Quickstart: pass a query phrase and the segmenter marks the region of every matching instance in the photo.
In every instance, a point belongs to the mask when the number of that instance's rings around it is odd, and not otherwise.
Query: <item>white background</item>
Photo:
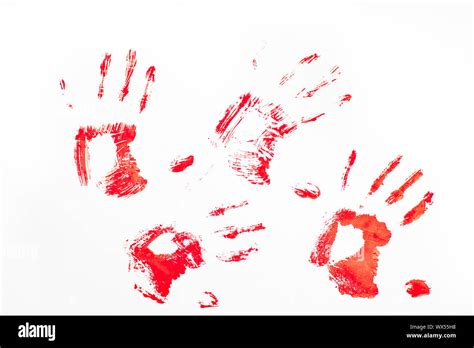
[[[472,314],[472,152],[472,3],[436,2],[249,1],[99,2],[1,1],[0,28],[3,49],[0,58],[2,138],[0,200],[2,266],[1,311],[10,314]],[[327,111],[327,115],[277,145],[277,154],[270,168],[272,185],[258,188],[233,175],[220,153],[209,146],[208,138],[227,106],[248,91],[285,106],[290,112],[305,115]],[[356,299],[340,295],[328,278],[327,270],[308,263],[309,253],[329,214],[338,208],[359,208],[384,220],[394,235],[387,246],[382,247],[376,282],[381,293],[374,299]],[[258,244],[261,250],[245,263],[221,264],[210,257],[205,267],[187,273],[174,283],[167,304],[161,306],[135,292],[124,248],[125,240],[160,223],[199,234],[210,255],[213,250]],[[74,137],[80,125],[95,125],[122,120],[137,125],[137,137],[131,148],[149,184],[144,192],[125,200],[106,196],[93,185],[80,187],[73,159]],[[97,180],[111,168],[114,154],[112,141],[104,137],[91,144],[92,179]],[[310,101],[291,98],[299,88],[316,81],[335,64],[341,66],[341,79]],[[263,222],[267,230],[232,242],[209,238],[213,230],[227,225]],[[429,190],[435,192],[434,203],[424,217],[407,227],[399,227],[402,216]],[[410,174],[421,167],[426,175],[408,191],[404,200],[388,208],[382,201]],[[287,89],[274,88],[299,59],[316,51],[322,60],[297,75]],[[116,99],[123,80],[126,52],[136,48],[138,62],[125,103]],[[405,158],[378,193],[364,202],[372,180],[399,153]],[[157,69],[157,78],[147,110],[138,116],[138,102],[144,87],[144,72],[152,63]],[[342,230],[337,240],[340,256],[348,256],[360,247],[361,238],[357,231]],[[302,200],[290,188],[299,181],[310,181],[318,185],[323,195],[316,201]],[[112,63],[106,80],[104,101],[97,101],[99,65],[105,52],[112,52]],[[425,279],[432,289],[432,295],[413,299],[404,290],[406,280]],[[204,216],[221,203],[238,203],[246,198],[252,204],[215,220]],[[196,164],[180,174],[169,173],[168,165],[176,155],[195,154]],[[340,192],[341,176],[352,148],[359,152],[345,192]],[[197,303],[204,291],[213,291],[220,300],[220,307],[201,311]],[[353,100],[342,108],[331,106],[335,97],[347,93],[353,94]],[[62,97],[57,81],[64,77],[69,91]],[[259,66],[255,71],[251,64],[255,55]]]

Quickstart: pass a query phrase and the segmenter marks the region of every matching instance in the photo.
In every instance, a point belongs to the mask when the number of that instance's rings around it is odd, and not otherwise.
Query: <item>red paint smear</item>
[[[414,279],[409,281],[405,284],[407,293],[411,295],[412,298],[430,294],[430,289],[429,287],[424,280],[423,280]]]
[[[319,55],[315,53],[313,54],[308,56],[300,60],[299,64],[309,64],[319,58]]]
[[[128,252],[130,259],[130,270],[134,269],[145,274],[152,288],[152,293],[135,284],[135,289],[139,290],[145,297],[150,298],[159,303],[164,303],[174,280],[178,279],[182,275],[189,269],[197,268],[203,264],[202,251],[200,244],[197,238],[191,234],[186,232],[178,232],[172,227],[167,227],[160,225],[146,232],[129,243]],[[177,247],[176,251],[171,254],[155,254],[149,249],[149,245],[159,236],[166,233],[174,234],[172,241]]]
[[[296,71],[291,71],[291,72],[284,75],[281,79],[279,85],[282,86],[285,84],[294,76],[295,72]]]
[[[400,188],[392,192],[388,198],[386,199],[386,203],[390,205],[403,199],[405,191],[421,178],[423,176],[423,172],[420,170],[418,170],[411,175]]]
[[[215,208],[214,210],[209,213],[209,216],[216,216],[223,215],[229,210],[238,208],[248,205],[248,201],[243,201],[243,202],[236,205],[232,205],[228,206],[220,207]]]
[[[323,87],[327,86],[333,82],[335,82],[337,79],[334,75],[340,75],[339,67],[337,66],[336,66],[331,69],[330,74],[334,76],[330,79],[323,79],[317,86],[310,90],[305,89],[304,87],[296,96],[296,98],[309,98],[313,97],[315,93],[321,89]]]
[[[255,69],[257,69],[258,66],[256,58],[255,57],[252,61],[253,67]]]
[[[127,56],[127,64],[125,74],[125,82],[123,87],[120,93],[119,98],[120,101],[123,101],[126,96],[129,92],[129,86],[131,77],[134,71],[135,67],[137,63],[136,55],[136,51],[132,50],[129,50],[129,52]]]
[[[105,56],[100,66],[101,81],[99,87],[98,93],[98,97],[100,100],[103,96],[104,92],[104,80],[107,74],[111,61],[111,54],[105,52]]]
[[[249,249],[245,250],[241,250],[239,251],[226,254],[218,255],[217,257],[220,261],[227,262],[238,262],[246,260],[249,256],[251,254],[258,251],[258,248],[254,247],[250,247]]]
[[[180,172],[184,171],[187,167],[191,166],[194,162],[194,157],[195,156],[191,155],[190,156],[182,158],[178,158],[172,161],[171,165],[170,166],[170,171],[175,172]]]
[[[348,160],[348,164],[345,168],[345,172],[343,176],[342,183],[342,190],[345,190],[347,184],[348,176],[352,167],[354,164],[356,159],[356,155],[357,155],[355,150],[353,150],[350,155]]]
[[[401,224],[402,226],[405,225],[409,224],[420,218],[427,210],[429,205],[433,203],[432,199],[434,194],[431,192],[427,192],[424,196],[424,198],[413,208],[408,212],[405,215],[403,220]]]
[[[222,230],[216,231],[216,233],[221,233],[223,238],[234,239],[240,234],[250,232],[254,232],[267,229],[263,226],[262,222],[257,224],[251,225],[246,227],[242,227],[238,228],[234,226],[230,226],[226,227]]]
[[[368,298],[374,298],[378,293],[378,288],[374,281],[377,272],[379,251],[378,248],[387,244],[391,237],[391,233],[388,229],[385,223],[379,221],[375,215],[359,214],[353,211],[346,209],[342,209],[335,213],[333,217],[328,221],[326,229],[319,238],[310,256],[310,262],[320,266],[327,265],[330,275],[330,279],[335,282],[340,293],[349,295],[353,297]],[[338,225],[345,226],[350,226],[362,230],[364,243],[359,252],[343,260],[336,262],[329,261],[332,246],[335,240],[338,230]]]
[[[302,124],[313,122],[320,118],[322,116],[326,114],[324,113],[320,113],[320,114],[307,118],[303,118],[301,119],[301,123],[304,123]]]
[[[315,185],[311,183],[306,183],[302,184],[298,184],[298,185],[294,187],[294,193],[303,198],[307,198],[314,199],[318,198],[320,195],[320,189]]]
[[[209,296],[210,298],[210,302],[205,303],[202,301],[199,302],[200,306],[200,308],[209,308],[218,307],[218,300],[216,296],[211,292],[207,291],[205,291],[204,294]]]
[[[155,82],[155,74],[156,70],[154,66],[150,66],[146,73],[146,78],[147,80],[145,88],[144,93],[140,102],[140,113],[145,109],[149,96],[149,91],[148,93],[149,86]]]
[[[264,103],[258,98],[254,97],[249,93],[241,96],[238,102],[229,106],[225,112],[224,116],[219,122],[216,128],[216,133],[221,144],[228,150],[230,167],[234,170],[236,174],[243,177],[253,184],[263,185],[271,183],[267,171],[273,158],[277,141],[284,138],[295,131],[298,126],[298,122],[289,118],[280,105],[276,105],[271,103]],[[241,140],[234,135],[240,123],[247,117],[254,114],[263,119],[265,123],[261,132],[255,139],[249,140]]]
[[[341,106],[346,102],[350,101],[352,98],[353,97],[349,94],[347,94],[343,95],[340,99],[339,106]]]
[[[135,158],[131,155],[129,144],[134,140],[136,133],[136,129],[135,125],[128,125],[121,123],[103,125],[99,128],[91,126],[80,128],[75,138],[76,142],[76,146],[74,154],[77,171],[81,185],[87,186],[90,176],[88,143],[93,139],[98,136],[109,134],[112,138],[116,146],[116,163],[113,169],[99,182],[98,186],[104,188],[106,194],[119,197],[127,197],[142,191],[145,187],[148,181],[141,176]]]
[[[399,165],[402,158],[401,154],[399,156],[389,163],[388,165],[383,171],[380,175],[373,183],[369,192],[369,195],[371,195],[377,191],[383,183],[387,176]]]
[[[62,90],[64,91],[66,87],[65,81],[62,79],[60,81],[60,86],[61,90]]]

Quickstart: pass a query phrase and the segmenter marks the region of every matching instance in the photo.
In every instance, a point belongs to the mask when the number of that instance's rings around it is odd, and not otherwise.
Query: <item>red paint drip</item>
[[[315,199],[319,197],[320,195],[320,189],[315,185],[311,183],[305,183],[303,184],[299,184],[293,188],[295,193],[299,196],[303,198]]]
[[[230,226],[226,227],[222,230],[216,231],[216,233],[218,233],[222,234],[222,237],[230,239],[234,239],[239,235],[243,233],[254,232],[267,229],[263,226],[262,222],[257,224],[251,225],[246,227],[242,227],[238,228],[234,226]]]
[[[308,56],[300,60],[299,64],[309,64],[319,58],[319,55],[315,53],[313,54]]]
[[[423,172],[420,170],[418,170],[411,175],[400,188],[392,192],[388,198],[386,199],[386,203],[390,205],[391,204],[395,203],[403,199],[404,198],[404,194],[409,187],[410,187],[416,182],[423,176]]]
[[[201,301],[199,302],[200,306],[200,308],[211,308],[218,307],[218,299],[212,292],[206,291],[203,293],[208,296],[210,299],[211,300],[207,302]]]
[[[129,88],[130,80],[132,76],[137,63],[136,55],[136,51],[130,49],[126,59],[127,61],[126,69],[125,74],[125,82],[123,87],[120,93],[119,98],[120,101],[123,101],[126,96],[129,92]]]
[[[414,279],[409,281],[405,284],[407,293],[411,295],[412,298],[430,294],[430,288],[426,283],[426,281],[422,280]]]
[[[429,204],[430,206],[433,202],[432,198],[434,194],[431,192],[427,192],[424,196],[422,200],[413,208],[410,211],[406,213],[402,222],[401,223],[402,226],[407,225],[413,222],[421,217],[427,210]]]
[[[290,119],[281,106],[270,103],[265,104],[258,98],[254,97],[249,93],[241,96],[238,102],[229,106],[226,111],[224,116],[219,122],[216,128],[216,133],[220,142],[228,152],[229,158],[229,164],[236,174],[243,177],[251,183],[261,185],[270,184],[270,179],[267,171],[273,158],[277,141],[284,138],[295,131],[298,125],[296,121]],[[242,121],[251,114],[255,114],[265,121],[260,133],[255,139],[249,140],[242,140],[235,136],[235,133]]]
[[[218,255],[217,257],[220,261],[227,262],[238,262],[246,260],[249,256],[249,255],[254,253],[258,251],[258,248],[254,247],[250,247],[250,248],[246,250],[242,250],[225,254]]]
[[[66,85],[64,80],[62,78],[60,81],[60,86],[61,90],[65,91],[64,90],[66,89]]]
[[[209,216],[216,216],[223,215],[229,210],[239,208],[248,205],[248,201],[244,201],[236,205],[231,205],[222,207],[218,207],[213,210],[209,213]]]
[[[347,94],[343,95],[340,99],[339,106],[342,106],[345,102],[349,102],[352,98],[353,97],[349,94]]]
[[[353,150],[350,155],[348,160],[348,164],[345,168],[345,172],[342,179],[342,190],[345,190],[347,184],[348,176],[352,167],[354,164],[356,159],[356,155],[357,155],[355,150]]]
[[[119,197],[128,197],[142,191],[145,187],[148,181],[141,176],[135,158],[131,155],[129,144],[134,140],[136,133],[136,129],[135,125],[128,125],[121,123],[103,125],[98,128],[90,126],[80,128],[75,138],[76,142],[76,146],[74,154],[77,171],[81,185],[87,186],[90,176],[88,143],[96,137],[108,134],[112,137],[116,147],[116,163],[114,167],[98,184],[98,186],[104,188],[106,194]]]
[[[151,291],[135,284],[135,289],[141,292],[145,297],[150,298],[159,303],[164,303],[168,294],[169,294],[172,283],[181,276],[189,269],[194,269],[200,267],[204,262],[202,258],[202,250],[199,242],[197,238],[191,234],[186,232],[178,232],[172,227],[167,227],[160,225],[153,229],[144,233],[129,243],[128,250],[128,254],[130,258],[130,264],[129,269],[138,271],[142,273],[146,276]],[[174,235],[172,241],[177,247],[176,251],[171,254],[155,254],[149,249],[149,245],[159,236],[166,233],[170,233]]]
[[[373,183],[369,192],[369,195],[371,195],[377,191],[383,183],[387,176],[400,164],[402,157],[400,154],[399,156],[389,163],[388,165],[382,172],[379,176]]]
[[[180,158],[180,157],[172,161],[171,165],[170,166],[170,171],[175,172],[181,172],[183,171],[194,163],[194,157],[195,156],[191,155],[183,158]]]
[[[310,258],[310,262],[318,266],[322,266],[327,265],[330,275],[330,280],[334,281],[340,293],[349,295],[353,297],[366,298],[374,298],[378,293],[378,288],[374,281],[377,272],[379,251],[378,248],[387,244],[391,237],[391,233],[388,229],[385,223],[379,221],[375,215],[359,214],[347,209],[342,209],[335,213],[333,217],[327,222],[327,226],[325,230],[318,239],[312,252]],[[336,262],[329,262],[332,246],[335,240],[338,230],[338,225],[345,226],[350,226],[362,230],[364,243],[361,249],[355,254],[343,260]]]
[[[147,104],[150,93],[148,90],[151,84],[155,83],[155,74],[156,70],[154,66],[150,66],[146,73],[146,78],[147,80],[144,92],[142,98],[140,102],[140,113],[144,110]]]
[[[98,93],[98,97],[100,100],[103,96],[104,92],[104,81],[108,71],[111,61],[111,54],[105,52],[105,56],[100,66],[101,81],[99,87]]]

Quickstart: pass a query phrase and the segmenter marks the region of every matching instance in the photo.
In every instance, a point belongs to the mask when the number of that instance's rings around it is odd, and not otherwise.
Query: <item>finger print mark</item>
[[[388,165],[383,171],[380,175],[373,183],[371,187],[368,195],[372,195],[373,194],[382,186],[384,181],[389,174],[399,165],[402,158],[402,156],[400,155],[388,164]]]
[[[245,206],[249,204],[248,201],[244,201],[240,203],[235,205],[231,205],[219,207],[216,208],[209,213],[209,216],[216,216],[223,215],[229,210],[236,209]]]
[[[355,150],[353,150],[350,155],[348,159],[348,163],[345,169],[345,171],[342,178],[342,190],[346,190],[345,189],[347,185],[348,177],[352,167],[354,165],[356,158],[357,154]]]
[[[404,184],[398,189],[392,192],[388,198],[386,199],[386,203],[390,205],[391,204],[395,203],[403,199],[404,198],[404,194],[408,188],[409,188],[415,183],[423,176],[423,172],[421,170],[417,170],[419,171],[414,172],[411,176],[407,178]]]
[[[147,80],[144,92],[142,98],[140,102],[140,114],[146,107],[147,103],[150,93],[149,88],[155,81],[155,74],[156,70],[154,66],[150,66],[152,67],[149,67],[146,73],[146,78]]]
[[[136,55],[136,51],[130,49],[126,59],[127,61],[126,69],[125,74],[125,80],[124,85],[119,95],[119,101],[123,101],[126,96],[128,95],[130,82],[132,76],[137,63]]]
[[[105,53],[105,57],[100,65],[100,69],[101,81],[99,85],[98,96],[99,100],[103,97],[104,93],[104,81],[108,71],[111,61],[111,54],[107,53]]]
[[[409,211],[406,213],[401,224],[402,226],[407,225],[413,222],[421,217],[427,210],[429,205],[433,203],[432,199],[434,194],[431,192],[427,192],[419,203]]]

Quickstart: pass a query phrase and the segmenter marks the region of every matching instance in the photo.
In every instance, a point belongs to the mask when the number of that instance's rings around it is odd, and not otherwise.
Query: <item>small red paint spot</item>
[[[379,251],[378,248],[387,244],[391,237],[391,233],[388,229],[385,223],[379,221],[375,215],[359,214],[353,211],[346,209],[342,209],[335,213],[333,217],[327,222],[327,227],[318,239],[310,257],[310,262],[318,266],[322,266],[327,265],[330,275],[330,279],[335,282],[340,293],[349,295],[353,297],[372,298],[378,294],[378,288],[374,281],[377,272]],[[344,226],[350,226],[362,230],[364,243],[361,249],[355,254],[343,260],[336,262],[330,262],[331,249],[337,234],[339,225]]]
[[[103,125],[99,128],[90,126],[80,128],[76,136],[76,147],[74,153],[75,162],[77,171],[81,185],[86,186],[90,178],[89,159],[89,152],[88,143],[96,137],[108,134],[112,137],[116,147],[116,163],[113,169],[99,182],[98,186],[104,188],[106,194],[119,197],[128,197],[142,191],[145,187],[148,181],[141,176],[135,158],[131,155],[129,144],[134,140],[136,133],[136,129],[135,125],[128,125],[121,123]]]
[[[414,279],[409,281],[405,284],[407,293],[411,295],[412,298],[430,294],[430,287],[426,284],[427,283],[423,280]]]
[[[434,194],[431,192],[427,192],[421,201],[413,208],[408,212],[406,213],[402,222],[401,225],[407,225],[413,222],[421,217],[427,210],[429,205],[433,203],[432,199]]]
[[[209,216],[216,216],[223,215],[229,210],[230,210],[242,207],[248,205],[248,201],[244,201],[240,203],[239,204],[226,206],[216,208],[209,213]]]
[[[130,82],[132,76],[137,63],[136,55],[136,51],[132,50],[129,50],[126,60],[127,60],[127,62],[125,74],[125,80],[124,85],[119,95],[119,101],[123,101],[126,96],[128,95]]]
[[[348,176],[353,165],[354,165],[356,158],[357,154],[355,150],[353,150],[350,155],[348,159],[348,165],[346,166],[344,174],[342,180],[342,190],[346,190],[345,189],[347,185]]]
[[[170,171],[175,172],[181,172],[183,171],[194,163],[194,156],[191,155],[186,157],[182,158],[179,157],[172,161],[170,165]]]
[[[199,302],[200,308],[211,308],[218,307],[218,300],[216,296],[211,292],[209,291],[205,291],[204,294],[209,298],[208,301],[201,301]]]
[[[339,106],[342,106],[345,102],[349,102],[352,98],[353,97],[349,94],[347,94],[343,95],[340,99]]]
[[[222,235],[222,237],[230,239],[234,239],[239,235],[243,233],[254,232],[262,230],[266,230],[262,223],[257,223],[259,224],[256,224],[244,227],[240,227],[230,226],[226,227],[222,230],[216,231],[216,233],[218,233]]]
[[[238,262],[246,260],[252,254],[258,251],[258,248],[254,247],[250,247],[249,249],[232,252],[219,255],[217,257],[220,261],[227,262]]]
[[[299,184],[294,187],[293,189],[295,193],[296,194],[301,197],[304,198],[317,199],[320,195],[320,189],[315,185],[311,183],[302,183],[304,184]]]
[[[167,227],[160,225],[153,229],[142,234],[129,243],[128,248],[128,254],[130,258],[130,264],[129,269],[137,271],[141,273],[145,276],[148,283],[146,287],[135,285],[135,289],[141,292],[145,297],[150,298],[159,303],[164,303],[169,292],[173,282],[185,273],[189,269],[199,268],[204,262],[202,258],[202,250],[199,242],[197,238],[191,234],[186,232],[178,232],[172,227]],[[148,247],[156,238],[165,233],[169,233],[174,235],[172,242],[176,245],[177,249],[171,254],[154,254]]]
[[[104,81],[108,71],[111,61],[111,54],[105,52],[105,56],[100,66],[100,70],[101,80],[99,87],[98,93],[98,97],[100,100],[103,96],[104,92]]]
[[[65,81],[62,79],[60,81],[60,86],[61,90],[62,90],[64,91],[66,87]]]
[[[254,70],[257,69],[258,66],[256,58],[255,57],[252,61],[252,63]]]

